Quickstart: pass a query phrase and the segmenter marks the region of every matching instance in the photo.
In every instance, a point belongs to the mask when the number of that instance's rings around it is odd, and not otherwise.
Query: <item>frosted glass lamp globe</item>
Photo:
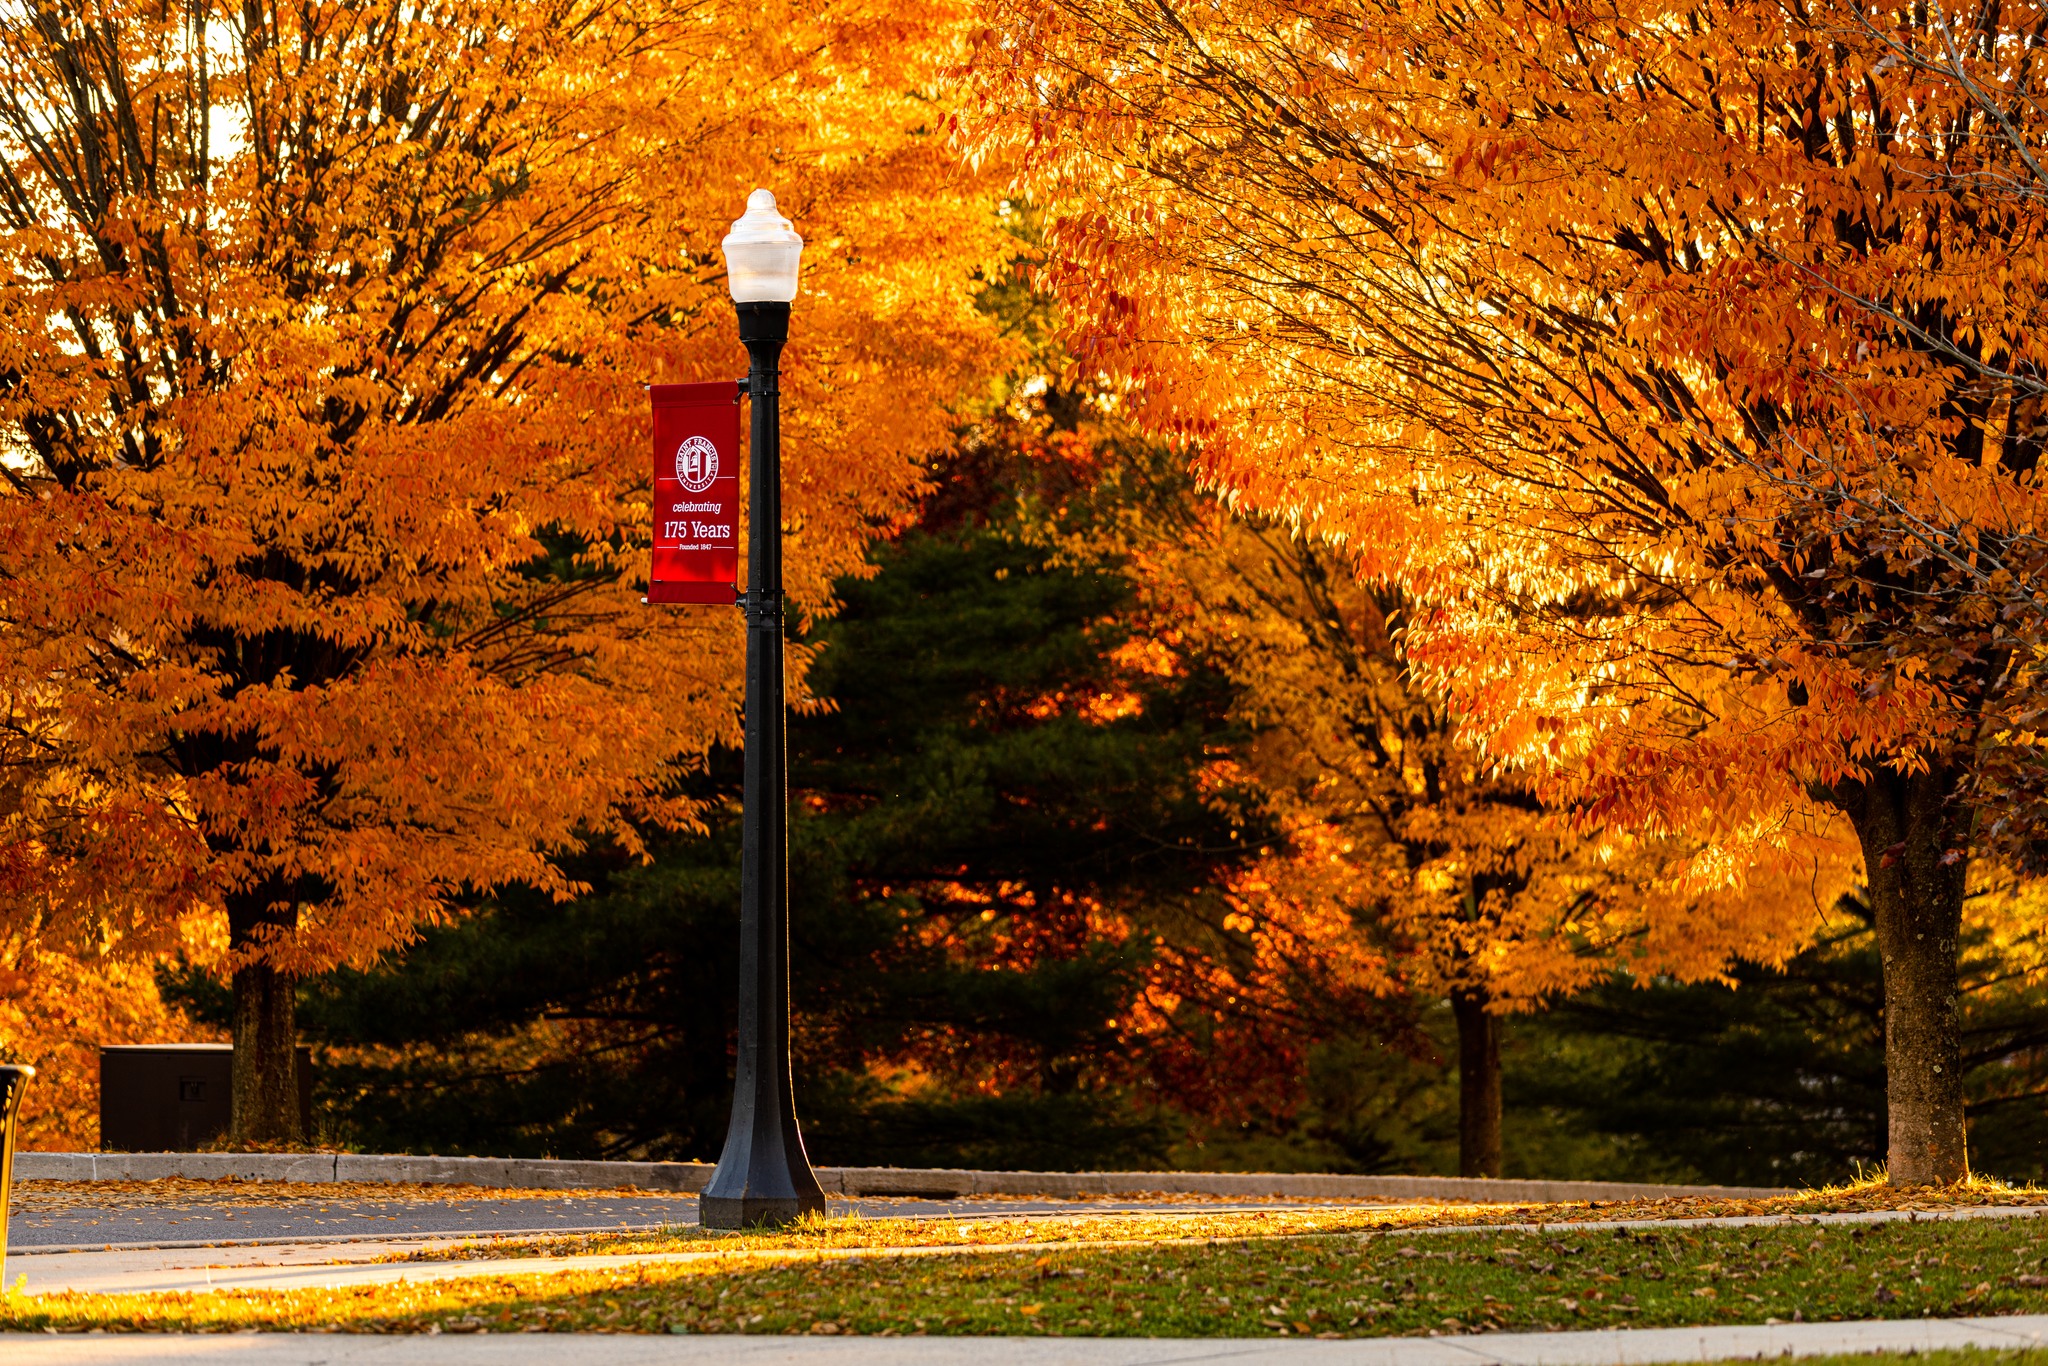
[[[773,192],[759,187],[750,194],[745,214],[734,222],[722,244],[731,295],[735,303],[764,302],[792,302],[797,293],[802,242],[789,220],[779,214]]]

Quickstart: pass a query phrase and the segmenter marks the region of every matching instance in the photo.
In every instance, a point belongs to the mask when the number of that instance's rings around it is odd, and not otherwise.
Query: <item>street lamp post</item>
[[[794,1112],[789,1059],[789,963],[786,750],[779,437],[779,365],[798,279],[802,240],[778,212],[772,192],[757,188],[722,244],[741,337],[751,356],[746,391],[751,400],[751,488],[747,591],[739,597],[747,625],[740,983],[735,1095],[723,1153],[700,1199],[700,1222],[708,1228],[733,1228],[790,1222],[825,1207],[824,1195],[805,1152]]]

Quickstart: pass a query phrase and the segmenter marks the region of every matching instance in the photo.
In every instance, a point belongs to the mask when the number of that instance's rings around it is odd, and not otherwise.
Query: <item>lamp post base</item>
[[[728,1229],[786,1226],[798,1222],[807,1214],[824,1214],[825,1202],[822,1195],[791,1197],[700,1197],[700,1225],[705,1228]]]

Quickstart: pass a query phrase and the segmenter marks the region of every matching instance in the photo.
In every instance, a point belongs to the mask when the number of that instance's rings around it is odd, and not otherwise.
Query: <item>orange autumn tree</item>
[[[742,369],[717,244],[751,187],[770,184],[811,242],[786,370],[788,587],[812,611],[919,483],[919,458],[947,438],[946,402],[991,352],[991,328],[972,308],[973,274],[1002,249],[984,200],[934,140],[933,73],[959,56],[960,14],[947,8],[482,0],[372,6],[334,0],[271,7],[47,0],[0,19],[0,471],[0,673],[9,779],[0,811],[0,929],[29,950],[143,955],[198,910],[224,918],[234,993],[234,1136],[249,1143],[298,1140],[292,988],[301,976],[399,944],[462,895],[516,881],[570,891],[550,855],[601,837],[634,847],[634,823],[690,821],[670,778],[736,732],[742,652],[737,614],[643,607],[649,493],[642,381],[726,379]]]
[[[1051,266],[1089,359],[1130,379],[1134,409],[1155,429],[1197,439],[1204,470],[1253,506],[1286,511],[1356,547],[1367,570],[1399,576],[1416,599],[1410,657],[1458,695],[1493,758],[1527,766],[1546,795],[1595,822],[1696,835],[1722,851],[1771,848],[1811,802],[1841,813],[1860,842],[1884,968],[1891,1180],[1954,1181],[1967,1173],[1955,995],[1959,918],[1972,855],[2015,826],[1977,780],[2015,740],[2035,752],[2012,693],[2037,673],[2030,632],[2004,629],[2009,604],[1972,577],[2039,524],[2048,202],[2039,83],[2048,6],[1728,3],[1481,4],[1452,0],[994,1],[978,62],[991,142],[1021,149],[1048,213]]]
[[[1233,517],[1212,503],[1137,554],[1135,570],[1184,649],[1199,649],[1225,662],[1253,737],[1243,757],[1247,775],[1267,794],[1284,841],[1233,887],[1236,926],[1294,972],[1352,974],[1374,989],[1449,999],[1458,1034],[1461,1174],[1502,1174],[1501,1015],[1530,1010],[1623,970],[1637,978],[1718,979],[1736,956],[1775,964],[1802,947],[1841,885],[1845,860],[1821,831],[1802,861],[1731,887],[1726,871],[1700,866],[1690,842],[1579,829],[1549,809],[1524,777],[1501,773],[1462,736],[1458,712],[1416,676],[1400,644],[1403,599],[1391,586],[1361,582],[1343,551],[1264,520]]]

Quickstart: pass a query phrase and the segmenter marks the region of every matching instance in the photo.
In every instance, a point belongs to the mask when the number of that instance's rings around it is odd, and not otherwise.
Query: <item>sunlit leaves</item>
[[[1985,590],[1930,563],[1932,547],[2033,534],[2048,202],[2033,56],[2048,24],[2041,5],[1878,19],[1858,5],[1622,5],[1601,10],[1425,4],[1014,0],[978,51],[988,140],[1020,149],[1050,222],[1048,277],[1071,303],[1082,354],[1128,379],[1138,418],[1189,443],[1203,470],[1236,497],[1340,541],[1368,574],[1397,576],[1416,597],[1407,642],[1419,672],[1457,695],[1485,748],[1597,822],[1697,831],[1719,845],[1797,846],[1811,793],[1880,765],[1957,764],[1996,715],[2013,647],[1952,634]]]
[[[548,855],[603,831],[632,848],[636,821],[688,822],[670,780],[736,729],[741,659],[736,613],[644,608],[648,490],[643,382],[731,378],[742,368],[715,244],[754,184],[773,186],[811,244],[784,380],[789,583],[800,610],[814,613],[919,485],[921,458],[948,437],[947,403],[996,354],[971,290],[1001,244],[977,182],[958,174],[937,137],[936,75],[961,51],[957,9],[629,4],[614,0],[232,9],[73,0],[0,19],[0,399],[8,496],[0,499],[0,688],[7,697],[4,916],[25,935],[141,950],[190,908],[240,904],[270,927],[236,943],[294,972],[375,954],[470,890],[517,880],[566,889]]]

